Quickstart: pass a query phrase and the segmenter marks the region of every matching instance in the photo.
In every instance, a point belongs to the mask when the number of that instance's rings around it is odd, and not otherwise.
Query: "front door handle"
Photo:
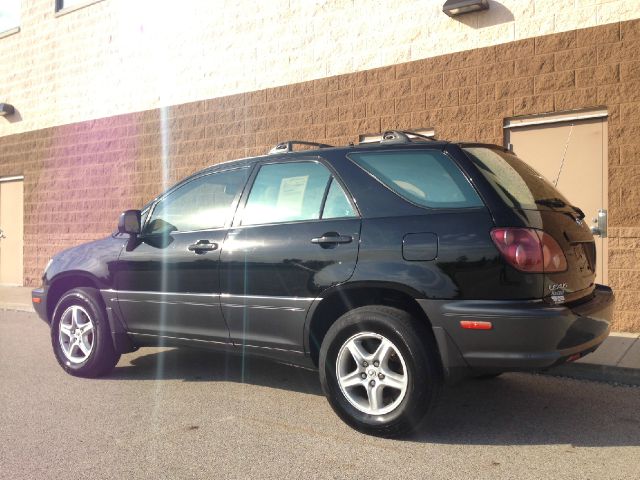
[[[0,239],[2,239],[6,238],[6,236],[3,230],[1,228],[0,231]]]
[[[199,240],[194,244],[188,245],[188,250],[197,253],[197,254],[215,250],[218,248],[218,244],[211,242],[207,240]]]
[[[323,245],[343,244],[350,243],[354,240],[352,236],[345,235],[341,235],[335,232],[328,232],[320,237],[312,238],[311,243]]]

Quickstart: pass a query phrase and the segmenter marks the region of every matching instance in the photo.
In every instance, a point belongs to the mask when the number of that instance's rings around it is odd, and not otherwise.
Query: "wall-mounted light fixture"
[[[489,9],[489,4],[488,0],[447,0],[443,6],[443,12],[449,16],[452,17],[463,14]]]
[[[0,116],[4,116],[11,115],[15,112],[14,106],[10,104],[6,103],[0,103]]]

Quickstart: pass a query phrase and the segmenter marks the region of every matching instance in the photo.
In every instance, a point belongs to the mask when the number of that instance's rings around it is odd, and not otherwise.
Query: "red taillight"
[[[555,239],[550,235],[542,231],[537,231],[541,241],[543,253],[544,265],[544,272],[561,272],[567,270],[567,261],[562,249]]]
[[[560,272],[567,269],[567,263],[566,258],[561,248],[555,239],[545,232],[535,229],[506,227],[493,229],[491,233],[492,239],[507,262],[520,271],[537,273],[552,272]]]

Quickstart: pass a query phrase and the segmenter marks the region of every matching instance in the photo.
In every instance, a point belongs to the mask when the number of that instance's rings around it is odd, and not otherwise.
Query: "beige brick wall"
[[[450,18],[440,11],[445,0],[239,0],[191,0],[180,2],[165,0],[104,0],[60,16],[54,13],[54,0],[22,0],[20,32],[0,39],[0,100],[13,104],[20,113],[11,119],[0,119],[0,136],[136,111],[300,82],[406,62],[552,33],[640,18],[640,0],[511,0],[491,1],[490,11]],[[550,55],[530,66],[525,58],[513,67],[516,75],[549,69]],[[568,73],[541,78],[540,93],[574,81]],[[529,79],[500,84],[501,95],[533,90]],[[568,61],[578,62],[592,52],[588,49],[569,53]],[[598,78],[613,78],[622,72],[604,69],[594,72]],[[526,99],[542,110],[550,104],[544,97]],[[402,99],[397,111],[408,113],[410,99]],[[584,84],[593,72],[585,69],[576,80]],[[472,80],[459,78],[460,72],[444,79],[444,83]],[[480,74],[508,75],[500,68]],[[468,88],[460,94],[471,95]]]

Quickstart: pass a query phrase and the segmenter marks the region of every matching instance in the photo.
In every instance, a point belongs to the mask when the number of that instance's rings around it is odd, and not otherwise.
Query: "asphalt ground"
[[[255,358],[223,355],[201,350],[148,348],[123,356],[112,375],[98,380],[78,379],[65,374],[52,356],[48,327],[32,313],[0,310],[0,479],[273,478],[574,479],[640,479],[640,388],[528,374],[506,374],[494,380],[472,380],[447,389],[429,423],[416,435],[399,441],[364,436],[346,426],[335,416],[322,395],[316,372]]]

